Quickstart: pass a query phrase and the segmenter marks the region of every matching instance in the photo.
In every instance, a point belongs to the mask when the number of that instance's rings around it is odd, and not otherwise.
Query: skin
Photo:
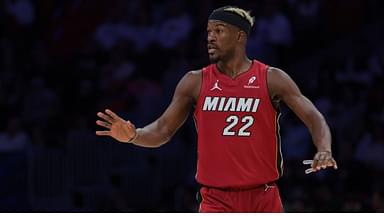
[[[202,74],[201,70],[187,72],[179,82],[176,88],[171,102],[163,114],[157,119],[145,127],[136,129],[135,125],[131,122],[123,119],[107,108],[104,112],[98,112],[97,115],[100,119],[95,122],[98,125],[108,130],[96,131],[96,134],[100,136],[109,136],[121,142],[130,143],[140,146],[150,148],[158,147],[168,142],[179,128],[181,127],[189,115],[198,98],[201,84]],[[317,152],[313,159],[312,167],[314,172],[331,167],[337,170],[337,164],[332,156],[331,145],[331,134],[328,126],[323,116],[316,108],[310,100],[303,95],[293,80],[283,71],[277,68],[269,67],[268,70],[267,80],[270,97],[276,109],[281,101],[285,103],[303,122],[309,130],[314,144],[317,148]],[[207,45],[209,57],[212,63],[216,63],[220,72],[232,78],[248,70],[251,65],[252,61],[247,58],[245,50],[247,38],[247,34],[236,27],[220,21],[210,20],[207,26]]]

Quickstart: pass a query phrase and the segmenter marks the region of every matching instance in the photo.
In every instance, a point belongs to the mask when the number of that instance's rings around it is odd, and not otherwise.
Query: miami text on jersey
[[[222,111],[227,112],[225,111],[238,112],[256,112],[258,108],[260,101],[260,99],[256,98],[247,98],[239,97],[241,98],[233,97],[214,97],[206,96],[204,102],[203,107],[203,111]]]

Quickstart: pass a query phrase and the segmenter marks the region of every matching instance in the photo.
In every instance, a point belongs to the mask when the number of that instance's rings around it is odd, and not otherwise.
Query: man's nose
[[[212,42],[216,41],[216,37],[212,34],[210,32],[207,36],[207,40],[208,42]]]

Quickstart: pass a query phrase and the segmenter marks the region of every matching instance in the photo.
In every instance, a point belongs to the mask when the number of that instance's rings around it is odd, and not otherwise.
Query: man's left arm
[[[314,157],[312,167],[315,171],[329,167],[337,168],[336,162],[332,156],[331,141],[331,135],[330,130],[322,114],[317,109],[310,100],[303,95],[293,80],[284,71],[271,67],[268,70],[268,74],[267,79],[270,96],[273,99],[281,100],[302,120],[309,130],[312,137],[313,142],[317,149],[317,152]]]

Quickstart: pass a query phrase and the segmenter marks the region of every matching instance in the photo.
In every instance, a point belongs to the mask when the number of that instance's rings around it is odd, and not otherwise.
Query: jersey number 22
[[[231,115],[227,117],[226,122],[229,123],[224,129],[223,131],[223,135],[226,136],[250,136],[251,134],[251,132],[247,131],[248,128],[253,125],[254,121],[254,118],[251,116],[244,116],[241,118],[241,123],[243,123],[239,130],[237,131],[233,131],[232,129],[239,123],[239,119],[240,119],[237,115]]]

